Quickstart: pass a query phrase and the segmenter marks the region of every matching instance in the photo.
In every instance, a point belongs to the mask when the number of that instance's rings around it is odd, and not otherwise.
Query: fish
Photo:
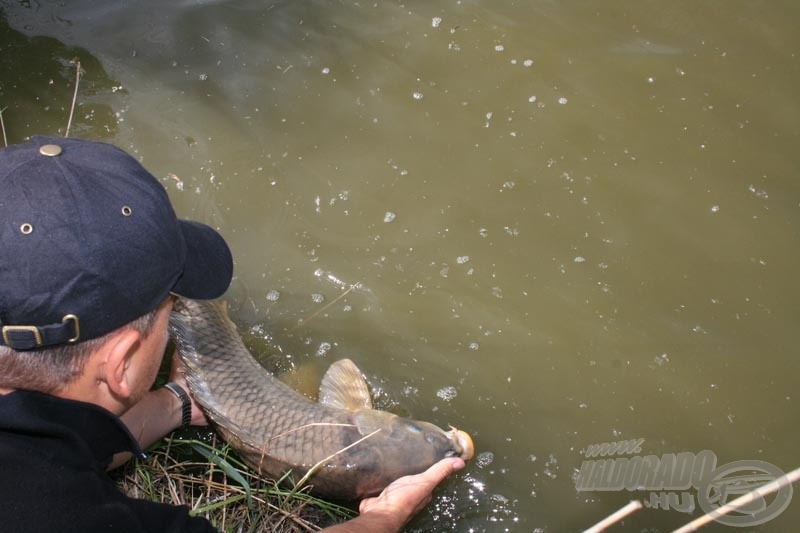
[[[474,444],[468,433],[452,427],[448,432],[429,422],[412,420],[384,411],[374,409],[367,383],[357,366],[349,358],[336,361],[327,370],[320,385],[318,401],[314,401],[290,388],[265,369],[248,351],[228,314],[225,300],[196,300],[177,298],[170,317],[170,332],[192,396],[221,435],[248,465],[264,476],[275,480],[285,478],[289,483],[307,485],[312,494],[333,500],[352,501],[376,495],[397,478],[422,472],[442,458],[457,456],[469,461],[474,455]]]

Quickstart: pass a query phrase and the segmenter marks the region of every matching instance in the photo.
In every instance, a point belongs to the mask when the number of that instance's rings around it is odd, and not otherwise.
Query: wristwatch
[[[181,403],[181,409],[182,417],[181,426],[186,426],[190,424],[191,420],[191,410],[192,404],[189,396],[183,387],[174,382],[168,382],[163,386],[177,397]]]

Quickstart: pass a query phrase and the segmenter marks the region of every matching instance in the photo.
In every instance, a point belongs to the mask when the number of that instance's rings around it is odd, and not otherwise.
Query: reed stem
[[[609,527],[622,520],[634,512],[637,511],[643,507],[642,501],[637,500],[633,500],[620,509],[583,532],[585,533],[599,533],[606,530]]]
[[[64,137],[68,137],[70,132],[74,111],[76,104],[79,87],[81,76],[81,65],[79,60],[76,59],[72,61],[76,64],[76,75],[74,91],[67,125],[66,130]]]
[[[690,522],[673,532],[674,533],[686,533],[693,532],[722,516],[729,514],[744,507],[753,502],[755,497],[763,497],[778,491],[785,487],[800,481],[800,467],[784,475],[777,478],[771,482],[760,486],[728,503]]]

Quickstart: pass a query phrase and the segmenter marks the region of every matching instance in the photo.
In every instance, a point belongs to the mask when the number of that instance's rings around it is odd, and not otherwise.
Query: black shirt
[[[4,532],[87,532],[102,531],[127,532],[216,532],[206,519],[188,516],[188,507],[179,507],[130,498],[119,491],[105,471],[115,453],[125,451],[143,455],[137,443],[119,419],[107,410],[93,404],[67,400],[29,391],[17,391],[0,396],[0,529]]]

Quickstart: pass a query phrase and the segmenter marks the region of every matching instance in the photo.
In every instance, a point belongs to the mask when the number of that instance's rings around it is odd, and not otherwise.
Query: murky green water
[[[180,213],[218,226],[233,246],[237,277],[229,296],[239,323],[283,349],[270,363],[285,369],[310,366],[318,373],[338,357],[354,358],[370,379],[384,408],[470,431],[481,453],[464,474],[448,483],[413,526],[424,531],[580,531],[646,491],[576,492],[575,481],[587,445],[643,437],[642,455],[712,450],[721,464],[744,459],[766,460],[787,471],[800,465],[796,452],[799,294],[800,234],[800,8],[795,1],[493,2],[440,0],[401,3],[224,1],[142,2],[1,2],[0,106],[10,142],[36,133],[63,134],[74,87],[74,56],[84,69],[71,136],[109,140],[132,151],[164,182]],[[692,517],[673,510],[646,509],[611,531],[669,531]],[[759,531],[792,531],[800,515],[797,501]]]

